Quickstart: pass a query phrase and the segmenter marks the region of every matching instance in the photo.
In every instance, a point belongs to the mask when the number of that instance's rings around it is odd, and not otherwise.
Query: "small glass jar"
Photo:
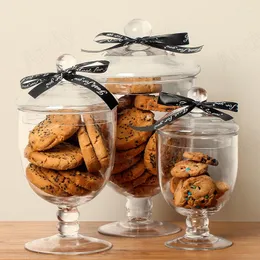
[[[152,220],[152,197],[160,193],[159,182],[156,158],[156,143],[157,135],[153,132],[142,132],[131,129],[131,125],[138,126],[147,126],[152,124],[163,116],[168,112],[178,107],[168,107],[157,104],[158,95],[162,91],[183,95],[187,95],[188,90],[193,86],[195,77],[200,71],[200,67],[188,59],[183,59],[181,55],[177,56],[173,53],[159,49],[139,44],[133,44],[131,45],[109,50],[102,54],[111,63],[106,73],[102,74],[104,84],[108,90],[115,94],[119,101],[115,162],[109,184],[114,190],[127,198],[126,209],[126,220],[116,222],[101,226],[98,231],[103,234],[130,237],[144,237],[159,236],[171,234],[178,232],[180,228],[171,223]],[[151,25],[146,21],[135,19],[125,26],[125,35],[132,38],[150,36],[152,31]]]
[[[236,181],[238,165],[238,127],[233,120],[229,121],[224,121],[216,117],[208,115],[198,109],[158,130],[158,154],[159,176],[162,193],[166,201],[182,215],[186,216],[186,231],[185,235],[166,242],[166,247],[189,250],[210,250],[223,248],[231,246],[232,242],[220,237],[209,234],[209,222],[208,217],[219,211],[229,199],[233,190]]]
[[[58,206],[57,216],[58,220],[58,234],[50,237],[38,239],[25,244],[26,249],[34,252],[56,254],[87,254],[101,252],[111,248],[112,244],[106,241],[85,236],[79,234],[78,212],[77,207],[94,199],[104,187],[110,176],[114,162],[114,152],[116,117],[116,108],[110,110],[100,97],[84,87],[62,80],[61,82],[34,99],[23,90],[18,102],[19,118],[19,146],[23,169],[29,184],[36,194],[47,201]],[[69,55],[63,55],[57,59],[57,71],[63,71],[76,63],[74,58]]]

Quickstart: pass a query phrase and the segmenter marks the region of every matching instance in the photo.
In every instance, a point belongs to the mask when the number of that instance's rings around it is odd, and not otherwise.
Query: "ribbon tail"
[[[32,89],[28,94],[34,98],[36,98],[40,95],[54,86],[59,83],[62,78],[51,77],[46,83],[46,80],[41,83],[37,86]]]
[[[222,101],[224,102],[205,102],[204,104],[207,106],[219,109],[228,110],[234,112],[238,112],[238,103],[234,102]]]
[[[166,44],[162,42],[147,42],[146,44],[152,47],[154,47],[160,49],[161,49],[172,52],[184,54],[196,53],[201,51],[203,47],[203,44],[202,46],[194,47],[187,47],[172,45]]]
[[[164,92],[161,92],[158,99],[158,104],[160,104],[168,106],[185,106],[193,104],[193,100],[189,98],[177,95]]]
[[[184,54],[197,53],[201,51],[203,47],[203,44],[202,46],[194,47],[186,47],[178,46],[174,46],[167,45],[164,49],[168,51],[172,51],[172,52]]]
[[[22,79],[20,81],[21,88],[24,89],[30,88],[38,85],[42,83],[43,82],[49,81],[52,77],[56,75],[58,73],[46,73],[42,74],[38,74],[30,76],[25,77]]]
[[[85,87],[99,96],[108,106],[111,110],[118,105],[118,103],[114,96],[102,85],[100,84],[96,81],[87,77],[75,74],[75,75],[70,76],[69,78],[64,78],[67,80],[71,82],[82,86]]]
[[[225,121],[228,121],[234,118],[228,114],[222,112],[206,105],[202,104],[198,105],[197,107],[201,109],[208,114],[218,117]]]
[[[189,37],[187,32],[182,33],[169,34],[161,35],[144,37],[144,39],[146,39],[152,42],[156,42],[160,43],[161,42],[166,45],[176,46],[179,45],[185,45],[189,44]]]
[[[129,43],[120,43],[111,47],[100,50],[95,50],[97,51],[91,50],[81,49],[82,52],[93,53],[98,53],[106,51],[117,48],[125,46],[131,44]]]
[[[38,85],[42,83],[44,83],[49,80],[45,78],[40,78],[42,79],[35,79],[25,82],[27,81],[23,82],[21,80],[20,85],[21,83],[21,89],[26,89],[37,86]]]
[[[141,131],[148,131],[146,132],[158,130],[160,128],[166,125],[183,116],[191,111],[192,111],[195,106],[193,103],[192,105],[183,107],[173,111],[169,113],[163,118],[159,120],[154,124],[150,126],[145,127],[141,127],[131,126],[134,130]]]

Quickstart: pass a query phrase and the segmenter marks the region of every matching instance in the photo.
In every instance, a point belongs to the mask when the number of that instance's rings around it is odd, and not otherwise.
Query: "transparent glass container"
[[[105,51],[102,55],[111,63],[108,69],[103,75],[101,80],[110,91],[117,97],[119,102],[118,111],[118,120],[117,129],[115,163],[110,180],[109,185],[117,192],[126,197],[126,219],[105,225],[99,227],[99,232],[103,234],[130,237],[148,237],[168,235],[178,232],[181,229],[172,223],[152,220],[152,197],[160,193],[156,156],[156,134],[152,132],[142,132],[131,129],[131,125],[138,126],[150,125],[170,111],[178,107],[167,107],[157,104],[158,95],[162,91],[187,95],[188,90],[194,85],[195,76],[200,72],[200,67],[192,62],[191,59],[169,52],[155,48],[138,44],[131,45]],[[139,19],[135,19],[128,23],[125,28],[125,34],[131,38],[142,37],[151,35],[152,31],[151,25],[147,22]]]
[[[186,217],[186,231],[185,235],[166,242],[166,246],[172,248],[190,250],[209,250],[225,248],[231,246],[232,242],[220,237],[217,237],[209,233],[209,222],[208,217],[219,211],[229,199],[234,188],[237,176],[238,164],[238,127],[233,120],[229,121],[224,121],[216,117],[210,116],[198,109],[158,130],[158,166],[161,191],[165,199],[171,207],[175,208],[177,212]]]
[[[58,207],[57,215],[58,221],[58,234],[45,238],[38,239],[24,244],[27,250],[41,253],[70,255],[95,253],[107,250],[113,247],[111,243],[103,240],[79,234],[79,213],[77,207],[90,201],[96,197],[104,187],[109,179],[114,164],[116,109],[110,110],[102,99],[86,88],[71,83],[64,80],[57,85],[45,92],[35,99],[29,96],[24,89],[18,101],[19,119],[19,146],[22,163],[23,171],[30,186],[37,195]],[[74,59],[69,55],[62,55],[57,62],[58,70],[63,70],[75,64]]]
[[[200,73],[201,69],[199,65],[195,63],[189,54],[184,55],[178,54],[160,49],[136,43],[105,51],[99,54],[94,54],[90,51],[87,53],[88,59],[99,59],[103,57],[111,63],[107,71],[101,75],[91,75],[92,78],[98,77],[98,82],[105,84],[108,90],[114,94],[125,95],[148,94],[157,93],[161,91],[183,95],[186,95],[189,89],[194,86],[196,76]],[[144,37],[152,35],[152,27],[149,22],[139,19],[134,19],[127,24],[124,29],[125,35],[132,38]],[[84,60],[86,55],[84,54]]]

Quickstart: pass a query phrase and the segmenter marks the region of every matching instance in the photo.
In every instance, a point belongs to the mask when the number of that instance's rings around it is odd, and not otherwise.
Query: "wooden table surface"
[[[170,260],[179,259],[183,260],[192,259],[198,259],[202,260],[206,259],[215,260],[260,260],[260,223],[222,222],[214,222],[210,224],[211,233],[221,236],[233,241],[233,246],[229,248],[215,251],[186,251],[171,249],[164,246],[164,242],[182,233],[173,235],[155,238],[145,238],[141,239],[131,238],[121,238],[109,236],[103,236],[97,232],[97,227],[105,223],[97,222],[81,222],[81,233],[100,238],[105,239],[113,243],[113,247],[111,250],[101,253],[89,255],[71,256],[62,256],[41,254],[30,252],[24,249],[24,243],[29,241],[35,239],[52,235],[56,233],[56,223],[52,222],[0,222],[0,259],[28,259],[32,260],[51,259],[89,259],[94,260],[99,259],[105,259],[121,260],[133,259],[137,260],[142,259],[172,259]],[[184,223],[176,223],[182,227],[184,227]]]

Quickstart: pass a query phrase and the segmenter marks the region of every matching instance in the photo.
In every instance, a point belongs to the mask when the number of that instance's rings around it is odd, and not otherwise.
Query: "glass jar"
[[[100,227],[99,232],[103,234],[130,237],[144,237],[159,236],[171,234],[178,232],[181,229],[172,223],[152,220],[152,197],[160,193],[159,182],[156,158],[156,141],[157,137],[154,132],[142,132],[132,129],[130,125],[139,126],[147,126],[152,124],[163,116],[168,112],[178,107],[168,107],[157,104],[158,95],[162,90],[167,92],[187,95],[188,90],[193,86],[195,77],[200,71],[200,67],[189,60],[175,55],[174,53],[151,47],[139,44],[133,44],[131,45],[109,50],[104,53],[105,59],[109,60],[110,66],[106,73],[102,74],[104,84],[119,100],[115,162],[109,184],[116,192],[126,197],[126,220],[111,223]],[[130,22],[125,28],[125,33],[128,37],[135,38],[139,37],[150,36],[152,31],[151,25],[146,21],[135,19]]]
[[[185,116],[165,126],[158,130],[158,166],[161,191],[165,199],[177,212],[186,217],[186,231],[185,235],[166,242],[166,247],[189,250],[207,250],[224,248],[232,245],[232,242],[220,237],[217,237],[209,233],[209,222],[208,217],[219,211],[226,203],[229,199],[233,190],[236,181],[238,166],[238,127],[233,120],[229,121],[224,121],[216,117],[210,116],[197,109]]]
[[[36,194],[47,201],[58,206],[57,216],[58,220],[58,234],[50,237],[38,239],[25,244],[26,249],[35,252],[57,254],[87,254],[100,252],[112,248],[112,243],[79,234],[79,214],[77,207],[86,203],[96,197],[104,187],[110,176],[114,162],[114,153],[116,117],[116,108],[110,110],[103,100],[93,92],[84,87],[62,80],[61,82],[46,91],[34,99],[23,90],[18,102],[19,118],[19,146],[23,169],[29,184]],[[63,55],[57,59],[58,72],[75,65],[75,59],[69,55]]]

